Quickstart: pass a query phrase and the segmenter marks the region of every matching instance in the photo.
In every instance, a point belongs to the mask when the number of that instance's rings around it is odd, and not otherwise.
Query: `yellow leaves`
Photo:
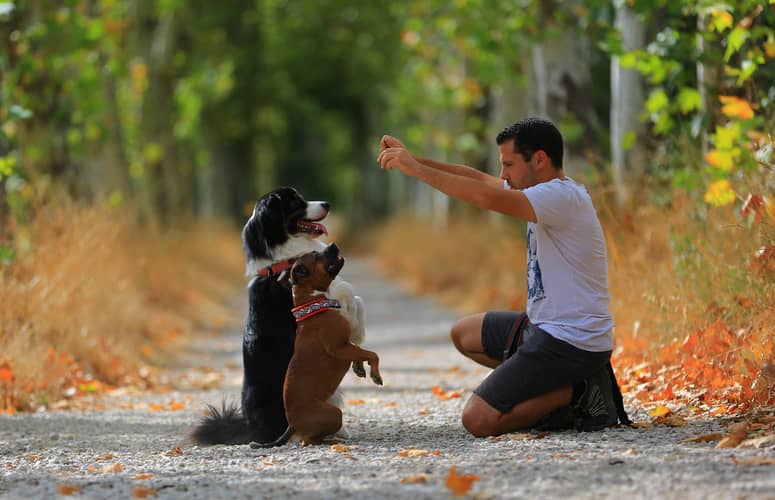
[[[727,205],[735,201],[736,195],[735,191],[732,188],[729,180],[723,179],[711,183],[704,196],[705,202],[713,206],[717,206],[718,207]]]
[[[711,17],[710,25],[712,29],[720,33],[732,27],[734,23],[733,17],[728,11],[720,9],[715,9],[711,11]]]
[[[657,405],[656,407],[649,412],[649,415],[653,417],[659,417],[664,416],[670,413],[671,410],[667,407],[663,405]]]
[[[452,467],[446,480],[445,485],[456,497],[463,496],[472,488],[474,482],[478,481],[481,478],[475,474],[469,474],[459,475],[456,468]]]
[[[710,151],[706,154],[705,159],[708,164],[725,172],[731,171],[734,165],[734,155],[732,152],[727,150],[723,151],[715,149]]]
[[[722,104],[721,112],[726,116],[732,118],[738,118],[744,120],[748,120],[754,118],[754,112],[751,105],[747,100],[734,96],[718,96]]]

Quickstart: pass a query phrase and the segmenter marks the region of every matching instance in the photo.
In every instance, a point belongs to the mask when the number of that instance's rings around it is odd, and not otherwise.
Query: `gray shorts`
[[[474,391],[490,405],[503,413],[510,411],[516,404],[562,387],[572,386],[582,381],[607,365],[611,356],[611,351],[593,352],[582,350],[552,336],[531,323],[524,332],[523,342],[509,358],[500,363]],[[485,314],[482,327],[482,343],[486,355],[501,362],[512,327],[521,313],[505,311],[494,311]]]

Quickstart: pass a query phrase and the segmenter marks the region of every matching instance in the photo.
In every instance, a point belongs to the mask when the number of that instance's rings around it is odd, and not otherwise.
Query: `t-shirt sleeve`
[[[573,189],[562,185],[560,181],[551,181],[538,184],[534,186],[524,189],[523,192],[526,196],[531,204],[536,215],[537,222],[550,227],[559,227],[567,224],[572,217],[577,207],[578,200]]]

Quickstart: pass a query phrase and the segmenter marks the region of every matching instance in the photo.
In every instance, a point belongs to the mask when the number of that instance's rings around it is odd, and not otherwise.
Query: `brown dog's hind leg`
[[[294,419],[294,427],[297,433],[301,438],[302,445],[319,444],[324,440],[323,439],[336,433],[342,426],[342,413],[340,409],[327,402],[318,402],[315,406],[310,408],[301,415],[298,419]]]

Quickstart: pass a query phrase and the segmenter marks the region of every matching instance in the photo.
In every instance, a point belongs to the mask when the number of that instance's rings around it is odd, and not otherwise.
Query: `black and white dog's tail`
[[[228,405],[224,402],[220,411],[212,405],[207,405],[207,413],[189,434],[190,440],[197,444],[204,445],[215,445],[219,444],[230,445],[247,444],[259,438],[256,431],[251,428],[236,405]]]

